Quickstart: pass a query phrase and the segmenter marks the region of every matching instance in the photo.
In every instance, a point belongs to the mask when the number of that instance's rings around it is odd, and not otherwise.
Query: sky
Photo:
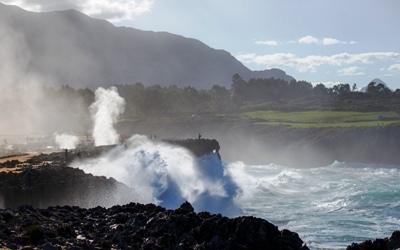
[[[212,48],[226,50],[251,70],[260,70],[274,68],[281,69],[298,80],[304,80],[315,84],[322,83],[329,87],[341,83],[356,84],[360,88],[365,86],[375,78],[379,78],[394,90],[400,87],[400,0],[200,0],[38,0],[0,0],[4,4],[16,5],[29,11],[44,12],[58,10],[75,9],[95,18],[108,20],[116,26],[125,26],[143,30],[162,31],[200,40]]]

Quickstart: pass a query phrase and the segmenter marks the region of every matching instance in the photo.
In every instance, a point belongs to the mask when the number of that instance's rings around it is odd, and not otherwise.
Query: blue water
[[[359,242],[369,239],[389,237],[393,231],[400,229],[400,166],[395,166],[337,162],[329,166],[322,166],[318,168],[297,169],[271,164],[255,166],[240,162],[228,163],[221,163],[216,154],[210,154],[196,159],[186,150],[159,143],[152,142],[143,136],[134,136],[124,145],[120,145],[107,154],[93,160],[74,163],[73,166],[93,174],[111,177],[135,189],[138,193],[137,202],[158,204],[168,208],[177,208],[185,200],[189,201],[197,211],[207,211],[232,217],[244,215],[251,215],[265,219],[278,226],[280,230],[285,228],[298,233],[310,249],[344,249],[353,242]]]
[[[336,162],[330,166],[307,169],[294,169],[272,164],[261,166],[249,166],[242,163],[232,163],[227,166],[232,171],[243,171],[250,177],[240,185],[249,192],[249,197],[241,201],[241,207],[245,214],[257,216],[265,219],[276,225],[281,229],[285,228],[298,233],[311,249],[344,249],[353,242],[359,242],[370,239],[389,237],[393,231],[400,229],[400,167],[384,165]]]

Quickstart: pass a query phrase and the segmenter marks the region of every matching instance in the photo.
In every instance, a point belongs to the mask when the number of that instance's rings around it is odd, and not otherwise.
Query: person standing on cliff
[[[202,139],[201,138],[201,134],[199,132],[198,136],[198,140]]]
[[[68,160],[68,149],[65,149],[65,162],[69,161]]]

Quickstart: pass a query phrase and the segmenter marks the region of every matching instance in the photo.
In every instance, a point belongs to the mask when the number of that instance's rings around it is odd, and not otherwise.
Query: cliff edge
[[[162,140],[165,142],[172,145],[176,145],[182,147],[183,147],[191,151],[196,157],[200,157],[207,154],[212,153],[216,153],[221,160],[221,157],[219,153],[220,147],[219,142],[215,139],[202,139],[200,138],[198,139],[173,140],[172,139],[168,140]]]

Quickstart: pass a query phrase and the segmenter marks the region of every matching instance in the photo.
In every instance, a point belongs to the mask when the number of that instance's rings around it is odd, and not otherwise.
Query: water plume
[[[95,91],[95,102],[91,104],[89,108],[94,124],[93,135],[95,146],[110,145],[119,143],[119,136],[114,126],[118,119],[120,115],[124,112],[125,108],[125,100],[121,97],[119,95],[116,87],[112,87],[108,89],[100,88]]]
[[[75,149],[79,142],[79,137],[74,135],[71,135],[64,133],[60,135],[56,134],[55,139],[56,144],[62,149]]]
[[[169,208],[177,208],[185,201],[189,201],[197,211],[206,211],[228,215],[237,215],[242,213],[235,204],[235,198],[241,192],[215,153],[211,153],[197,159],[186,149],[150,140],[145,136],[135,135],[129,139],[122,145],[117,146],[107,153],[97,158],[73,163],[72,167],[83,169],[87,173],[99,176],[111,177],[135,189],[141,196],[138,202],[153,203]]]

